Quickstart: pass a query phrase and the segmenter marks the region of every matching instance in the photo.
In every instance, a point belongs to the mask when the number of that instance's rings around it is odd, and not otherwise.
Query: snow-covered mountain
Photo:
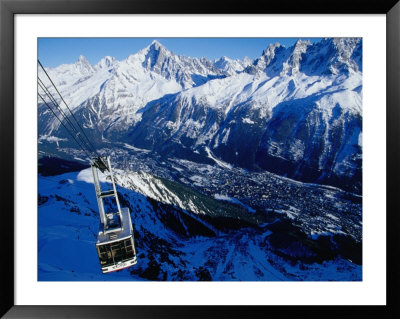
[[[140,107],[144,106],[147,102],[171,93],[194,86],[199,85],[211,78],[227,76],[226,72],[215,67],[213,63],[205,58],[191,58],[176,55],[157,41],[153,41],[149,46],[121,61],[117,61],[114,57],[107,56],[102,59],[93,67],[84,56],[80,56],[77,62],[68,65],[64,64],[54,68],[50,68],[46,70],[72,109],[79,107],[82,103],[97,97],[101,99],[106,108],[111,108],[115,109],[118,105],[125,106],[133,102],[130,111],[136,111]],[[47,81],[43,71],[39,69],[39,77]]]
[[[218,158],[230,164],[253,170],[266,170],[299,180],[334,185],[356,192],[361,193],[362,125],[362,40],[358,38],[329,38],[313,44],[307,41],[299,41],[291,47],[287,48],[277,43],[266,48],[259,58],[251,62],[232,60],[226,57],[213,61],[176,55],[156,41],[144,49],[122,61],[106,57],[93,67],[83,56],[76,63],[47,70],[90,138],[99,145],[105,141],[121,141],[130,145],[177,157],[212,163],[211,157]],[[68,136],[44,105],[39,104],[39,136],[42,143],[57,141],[59,147],[73,144],[67,142]]]
[[[224,71],[225,73],[229,75],[233,75],[239,73],[252,63],[253,62],[249,59],[251,58],[245,57],[244,61],[237,59],[231,59],[225,56],[222,57],[214,61],[214,66],[219,69]]]
[[[270,44],[260,57],[253,62],[246,70],[248,73],[263,72],[267,73],[270,77],[288,75],[294,75],[300,72],[309,76],[313,75],[322,76],[331,74],[335,75],[362,72],[362,40],[358,38],[329,38],[313,44],[308,41],[303,41],[299,39],[292,47],[287,48],[278,43]]]
[[[96,198],[90,168],[68,173],[68,167],[72,163],[62,162],[67,171],[55,176],[53,169],[60,169],[59,162],[51,164],[51,160],[47,160],[39,175],[38,210],[38,277],[39,281],[76,280],[160,280],[187,281],[210,280],[223,281],[264,280],[269,281],[326,280],[361,280],[361,247],[358,239],[348,235],[350,227],[360,224],[361,215],[348,213],[340,219],[325,210],[326,218],[312,218],[315,222],[309,230],[291,222],[300,211],[293,206],[288,210],[264,211],[252,210],[225,196],[214,199],[183,185],[142,173],[117,170],[118,192],[121,205],[130,209],[133,224],[138,262],[135,266],[115,273],[105,274],[101,273],[95,246],[99,220]],[[323,189],[309,184],[307,194],[320,194],[336,205],[345,202],[344,192],[333,189]],[[103,185],[108,182],[105,176],[100,175]],[[290,182],[299,189],[303,186]]]
[[[172,93],[176,93],[190,87],[200,85],[212,78],[225,77],[228,73],[215,67],[213,63],[206,59],[190,58],[183,56],[178,56],[168,50],[157,41],[153,41],[148,47],[122,61],[117,61],[112,57],[106,56],[93,67],[84,56],[80,56],[76,63],[47,69],[49,75],[72,110],[77,113],[84,126],[90,129],[98,129],[102,132],[108,130],[122,131],[140,121],[141,115],[138,111],[150,101],[157,99]],[[59,130],[60,124],[42,103],[39,110],[40,131],[42,136],[56,135],[60,133],[53,134],[53,130]],[[39,76],[49,88],[50,83],[42,70],[39,68]],[[54,90],[50,90],[60,104],[61,102]],[[102,141],[101,137],[96,130],[97,140]],[[52,116],[46,118],[46,113]]]

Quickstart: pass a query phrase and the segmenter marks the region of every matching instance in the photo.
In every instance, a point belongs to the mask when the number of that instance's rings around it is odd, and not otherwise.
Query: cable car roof
[[[110,232],[104,233],[104,224],[100,222],[100,227],[97,239],[97,241],[96,245],[100,245],[103,244],[117,241],[130,237],[132,234],[132,228],[129,222],[130,220],[129,212],[129,208],[125,207],[121,209],[121,230],[114,232]]]

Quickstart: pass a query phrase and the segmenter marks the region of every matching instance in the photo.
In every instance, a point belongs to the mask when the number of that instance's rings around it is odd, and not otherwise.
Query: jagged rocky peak
[[[194,86],[200,85],[208,81],[209,77],[225,75],[214,66],[213,62],[204,57],[200,58],[193,58],[175,54],[157,41],[153,41],[149,46],[142,50],[136,56],[131,56],[127,59],[132,63],[140,63],[143,68],[160,75],[169,81],[172,80],[176,81],[184,89]]]
[[[243,60],[244,66],[246,66],[246,67],[250,65],[251,63],[252,65],[253,60],[247,56],[245,56]]]
[[[352,54],[354,49],[356,48],[357,44],[361,42],[361,38],[335,38],[331,40],[333,43],[338,52],[338,54],[340,57],[349,59],[350,58]]]
[[[156,63],[161,52],[161,56],[165,56],[167,55],[171,56],[175,55],[166,48],[158,41],[154,40],[146,47],[140,50],[139,52],[129,55],[126,61],[134,67],[137,68],[142,67],[150,70],[152,66]]]
[[[303,41],[305,40],[298,39],[293,47],[293,50],[290,56],[297,60],[301,60],[301,55],[306,53],[307,49],[311,44],[312,43],[308,40]]]
[[[158,55],[161,54],[165,56],[174,56],[175,54],[169,50],[159,42],[157,40],[153,40],[151,44],[146,48],[147,54],[147,56],[150,56],[158,54]]]
[[[273,44],[271,43],[266,50],[264,50],[261,56],[257,61],[256,64],[259,68],[264,69],[268,66],[275,57],[277,49],[280,48],[284,49],[280,43],[275,43]],[[278,50],[279,52],[283,50]]]
[[[266,72],[270,77],[287,75],[293,75],[299,73],[302,57],[302,55],[306,53],[307,49],[312,43],[309,41],[304,41],[300,39],[292,46],[287,48],[279,43],[271,43],[263,52],[260,58],[256,59],[254,63],[254,67],[256,72]]]
[[[113,57],[109,56],[106,56],[103,58],[97,63],[96,68],[97,69],[109,69],[113,67],[116,61],[117,60]]]
[[[282,47],[282,45],[280,43],[276,42],[274,43],[269,44],[268,48],[262,52],[262,56],[267,57],[272,57],[272,59],[275,53],[275,50],[280,47]]]
[[[286,75],[294,75],[298,73],[300,69],[301,59],[302,61],[302,55],[306,53],[307,49],[311,44],[310,40],[304,41],[300,39],[296,41],[295,45],[288,49],[289,50],[293,49],[288,59],[284,62],[283,63],[282,69],[281,76]]]
[[[337,57],[338,62],[345,64],[348,68],[348,70],[355,71],[359,71],[361,68],[362,38],[335,38],[332,40],[337,51]]]
[[[285,46],[284,48],[280,43],[276,42],[277,43],[272,43],[263,51],[261,56],[259,58],[255,59],[253,63],[247,65],[244,71],[250,74],[256,74],[258,73],[267,72],[267,67],[276,60],[276,57],[282,55],[280,54],[286,50]]]
[[[94,72],[95,72],[95,70],[88,60],[82,55],[80,55],[77,62],[75,64],[76,67],[81,73],[86,74],[90,74]]]
[[[153,40],[149,46],[149,48],[156,50],[159,50],[163,49],[168,51],[165,46],[164,46],[158,41],[157,40]]]
[[[224,56],[220,57],[221,58],[215,60],[215,65],[220,66],[222,67],[231,62],[233,61],[229,58],[225,56]]]
[[[206,57],[202,57],[199,59],[195,58],[192,60],[198,61],[198,63],[203,67],[201,68],[206,68],[206,69],[211,71],[214,72],[216,71],[215,66],[212,61],[208,60]]]
[[[145,56],[145,60],[144,58],[143,66],[148,69],[152,69],[156,66],[161,67],[161,65],[164,60],[169,58],[175,56],[173,53],[166,48],[159,42],[155,40],[144,50]]]
[[[226,73],[227,74],[232,75],[240,72],[244,70],[247,66],[251,64],[251,61],[247,61],[250,59],[246,57],[248,59],[241,61],[243,60],[237,59],[232,59],[226,56],[222,56],[221,58],[214,60],[214,66],[218,69]]]
[[[254,61],[253,64],[245,68],[245,72],[252,74],[265,73],[270,77],[287,75],[291,76],[300,72],[309,75],[314,75],[345,74],[347,75],[352,72],[362,71],[362,38],[327,38],[313,44],[308,40],[303,40],[299,39],[293,46],[287,48],[279,43],[272,43],[263,51],[261,56]]]
[[[304,47],[307,48],[310,44],[311,46],[311,44],[310,40],[306,40],[298,39],[295,44],[294,46],[294,50],[298,50],[304,48]]]
[[[306,54],[303,59],[300,71],[308,75],[328,75],[332,74],[334,75],[343,74],[348,75],[355,72],[361,71],[362,67],[361,55],[362,47],[362,38],[326,38],[315,44],[308,49]]]

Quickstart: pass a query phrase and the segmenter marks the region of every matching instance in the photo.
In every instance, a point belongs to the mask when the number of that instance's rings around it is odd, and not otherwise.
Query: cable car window
[[[98,251],[101,267],[105,267],[127,260],[132,259],[135,255],[132,244],[132,240],[133,239],[129,238],[124,240],[106,244],[100,245],[98,247]]]
[[[107,244],[99,246],[98,247],[98,252],[101,266],[106,266],[113,265],[114,263],[111,252],[111,250],[108,246]]]

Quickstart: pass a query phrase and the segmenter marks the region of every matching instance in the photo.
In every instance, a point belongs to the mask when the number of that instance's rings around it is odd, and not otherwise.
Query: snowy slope
[[[231,59],[225,56],[222,57],[214,61],[214,66],[218,69],[225,71],[223,72],[229,75],[233,75],[242,71],[249,65],[250,65],[252,61],[247,57],[242,61],[243,60],[235,59]]]
[[[184,91],[174,96],[159,100],[149,106],[143,113],[142,121],[130,131],[126,139],[127,143],[177,156],[189,153],[199,153],[208,158],[207,148],[211,149],[215,155],[228,163],[252,169],[256,166],[282,174],[302,180],[332,184],[360,192],[361,182],[358,178],[360,171],[361,148],[360,144],[362,99],[358,89],[361,85],[361,75],[357,73],[350,78],[329,76],[322,78],[315,76],[307,76],[300,72],[295,75],[270,78],[265,74],[260,76],[243,73],[220,80],[212,80],[201,86]],[[277,171],[275,167],[281,167],[282,171]],[[191,154],[186,158],[195,159]]]
[[[201,219],[196,215],[177,206],[162,203],[144,195],[140,192],[118,187],[121,204],[130,208],[135,234],[135,241],[138,257],[138,265],[112,274],[101,274],[95,250],[96,235],[99,219],[93,185],[90,181],[90,169],[56,176],[39,176],[38,263],[38,277],[39,281],[78,280],[215,280],[266,280],[270,281],[295,280],[361,280],[361,267],[339,256],[321,261],[312,261],[308,248],[292,238],[292,246],[275,246],[276,236],[282,232],[275,233],[274,225],[282,225],[275,220],[257,227],[245,224],[239,227],[221,229],[213,218]],[[142,183],[142,189],[152,188],[145,175],[135,175],[136,184]],[[289,257],[297,252],[297,258],[305,258],[304,262],[292,263]],[[292,228],[290,234],[297,233]]]

